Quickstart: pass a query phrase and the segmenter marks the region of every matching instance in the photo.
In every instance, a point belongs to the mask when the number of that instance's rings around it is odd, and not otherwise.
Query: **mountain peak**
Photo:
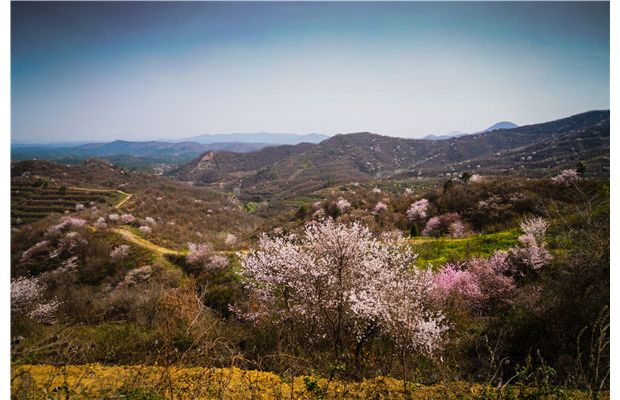
[[[488,132],[500,129],[511,129],[519,127],[518,125],[513,123],[514,122],[506,121],[501,121],[494,124],[482,131],[483,132]]]

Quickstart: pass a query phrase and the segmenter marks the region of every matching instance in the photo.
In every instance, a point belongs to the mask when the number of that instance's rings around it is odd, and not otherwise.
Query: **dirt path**
[[[124,239],[135,244],[139,246],[160,254],[184,255],[188,252],[174,250],[157,245],[145,239],[138,236],[130,230],[122,228],[112,228],[112,231],[121,234]]]
[[[122,191],[118,190],[116,191],[119,193],[125,196],[119,203],[115,205],[115,208],[119,209],[121,207],[130,199],[132,198],[132,194],[126,193]]]
[[[104,192],[109,193],[107,192],[115,191],[118,193],[122,196],[124,196],[119,203],[117,203],[114,207],[118,209],[124,205],[132,196],[132,194],[127,193],[120,190],[106,189],[87,188],[75,187],[69,187],[68,189],[81,191],[96,192]]]
[[[160,246],[148,240],[137,235],[129,229],[114,227],[112,231],[121,235],[126,240],[134,244],[147,249],[161,256],[166,255],[187,255],[187,250],[179,251]],[[114,190],[118,193],[125,197],[118,203],[114,206],[117,210],[124,205],[128,200],[132,198],[132,194],[127,193],[120,190]],[[82,191],[99,192],[110,192],[113,190],[105,189],[86,188],[76,187],[69,187],[69,189]],[[238,251],[217,251],[218,254],[225,255],[234,255],[238,253],[246,254],[248,250],[242,250]],[[89,228],[96,230],[93,226]]]
[[[122,228],[112,228],[112,231],[121,234],[124,239],[139,246],[150,250],[161,255],[165,255],[169,254],[174,255],[187,255],[187,250],[180,251],[167,248],[156,244],[144,238],[137,236],[135,233],[128,229]],[[234,255],[238,253],[246,254],[248,250],[242,250],[238,251],[218,251],[215,253],[222,255]]]

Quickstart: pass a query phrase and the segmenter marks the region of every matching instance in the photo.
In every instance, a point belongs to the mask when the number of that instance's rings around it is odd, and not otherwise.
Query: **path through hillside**
[[[113,206],[118,209],[124,205],[132,196],[132,194],[127,193],[117,189],[116,190],[112,189],[101,189],[89,188],[73,187],[69,187],[69,189],[73,190],[93,192],[104,192],[108,193],[114,191],[118,193],[123,197],[120,202],[115,205]]]
[[[153,252],[157,253],[161,255],[187,255],[187,250],[180,251],[167,248],[156,244],[148,240],[137,235],[129,229],[123,228],[112,228],[112,232],[113,231],[120,234],[126,240],[134,244],[147,249]],[[233,251],[221,251],[223,250],[215,252],[218,254],[223,255],[234,255],[238,253],[247,253],[247,250]]]
[[[150,241],[144,238],[139,237],[135,233],[128,229],[122,228],[112,228],[112,232],[113,231],[120,234],[126,240],[135,244],[139,246],[147,249],[159,254],[166,255],[170,254],[173,255],[184,255],[188,253],[184,251],[179,251],[171,249],[157,245]]]
[[[188,250],[179,251],[160,246],[148,240],[137,235],[129,229],[125,228],[115,227],[111,231],[118,233],[126,240],[136,245],[149,250],[160,256],[169,255],[186,255]],[[119,203],[114,206],[117,209],[121,208],[128,200],[132,198],[132,194],[127,193],[117,189],[116,192],[123,196],[124,196]],[[97,192],[109,192],[113,190],[107,189],[84,188],[78,187],[70,187],[70,189],[82,191]],[[217,251],[218,254],[225,255],[234,255],[238,253],[247,253],[246,249],[239,251]]]

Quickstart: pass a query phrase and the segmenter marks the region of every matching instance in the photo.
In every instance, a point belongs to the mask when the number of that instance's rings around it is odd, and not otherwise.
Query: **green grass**
[[[257,202],[249,201],[248,202],[244,202],[243,205],[244,210],[249,213],[254,213],[258,207],[258,203]]]
[[[456,262],[465,260],[476,257],[487,257],[493,254],[497,250],[505,250],[512,246],[516,245],[519,234],[517,229],[513,229],[490,234],[481,234],[466,238],[455,239],[445,238],[431,238],[421,237],[413,238],[411,241],[414,252],[418,253],[417,264],[423,266],[430,264],[436,269],[447,262]]]

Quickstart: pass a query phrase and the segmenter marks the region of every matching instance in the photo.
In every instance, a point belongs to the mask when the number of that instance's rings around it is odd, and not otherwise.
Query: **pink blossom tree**
[[[342,213],[347,212],[349,209],[350,211],[351,206],[350,202],[345,199],[341,197],[336,201],[336,208]]]
[[[103,229],[107,228],[107,224],[104,217],[99,217],[98,218],[93,225],[95,228],[99,229]]]
[[[59,234],[68,229],[79,228],[86,226],[87,221],[81,218],[67,217],[62,217],[59,223],[48,228],[46,232],[49,235],[54,235]]]
[[[388,208],[387,204],[383,202],[379,201],[374,207],[373,209],[373,213],[378,214],[382,212],[387,210]]]
[[[229,265],[229,260],[227,257],[217,254],[210,243],[204,243],[198,244],[192,243],[188,243],[188,247],[189,251],[187,257],[187,262],[193,266],[203,270],[217,270],[225,268]]]
[[[136,220],[136,219],[133,215],[129,214],[124,214],[119,217],[120,222],[124,224],[130,224],[135,222]]]
[[[422,234],[424,236],[432,236],[437,237],[452,233],[461,234],[465,234],[466,228],[460,218],[459,214],[455,213],[449,213],[430,218],[427,222]]]
[[[410,208],[406,212],[407,217],[412,221],[419,222],[426,220],[429,206],[430,202],[426,199],[421,199],[411,204]]]
[[[563,170],[560,174],[550,179],[554,184],[565,185],[569,185],[572,183],[576,182],[580,179],[578,171],[575,169],[566,169],[568,170]]]
[[[75,253],[77,249],[88,244],[87,240],[82,237],[79,232],[72,231],[66,233],[57,243],[55,248],[50,251],[49,256],[51,259],[62,258],[68,254],[70,255]]]
[[[538,218],[526,219],[519,225],[523,233],[518,239],[520,246],[511,249],[512,256],[526,265],[526,267],[530,267],[535,270],[539,269],[550,261],[552,257],[546,247],[545,236],[549,225],[547,221],[542,218]]]
[[[441,234],[441,222],[440,218],[436,216],[431,218],[427,221],[426,225],[422,232],[423,237],[424,236],[440,236]]]
[[[478,312],[494,305],[503,303],[509,300],[511,292],[516,288],[507,259],[508,253],[499,251],[489,258],[475,258],[465,263],[457,264],[447,264],[433,277],[436,285],[436,294],[438,298],[444,301],[452,298],[472,311]]]
[[[129,254],[130,250],[130,246],[126,245],[119,245],[114,248],[110,253],[110,257],[114,260],[122,260],[126,258]]]
[[[152,233],[152,229],[151,226],[147,225],[143,225],[138,228],[141,233],[145,235]]]

